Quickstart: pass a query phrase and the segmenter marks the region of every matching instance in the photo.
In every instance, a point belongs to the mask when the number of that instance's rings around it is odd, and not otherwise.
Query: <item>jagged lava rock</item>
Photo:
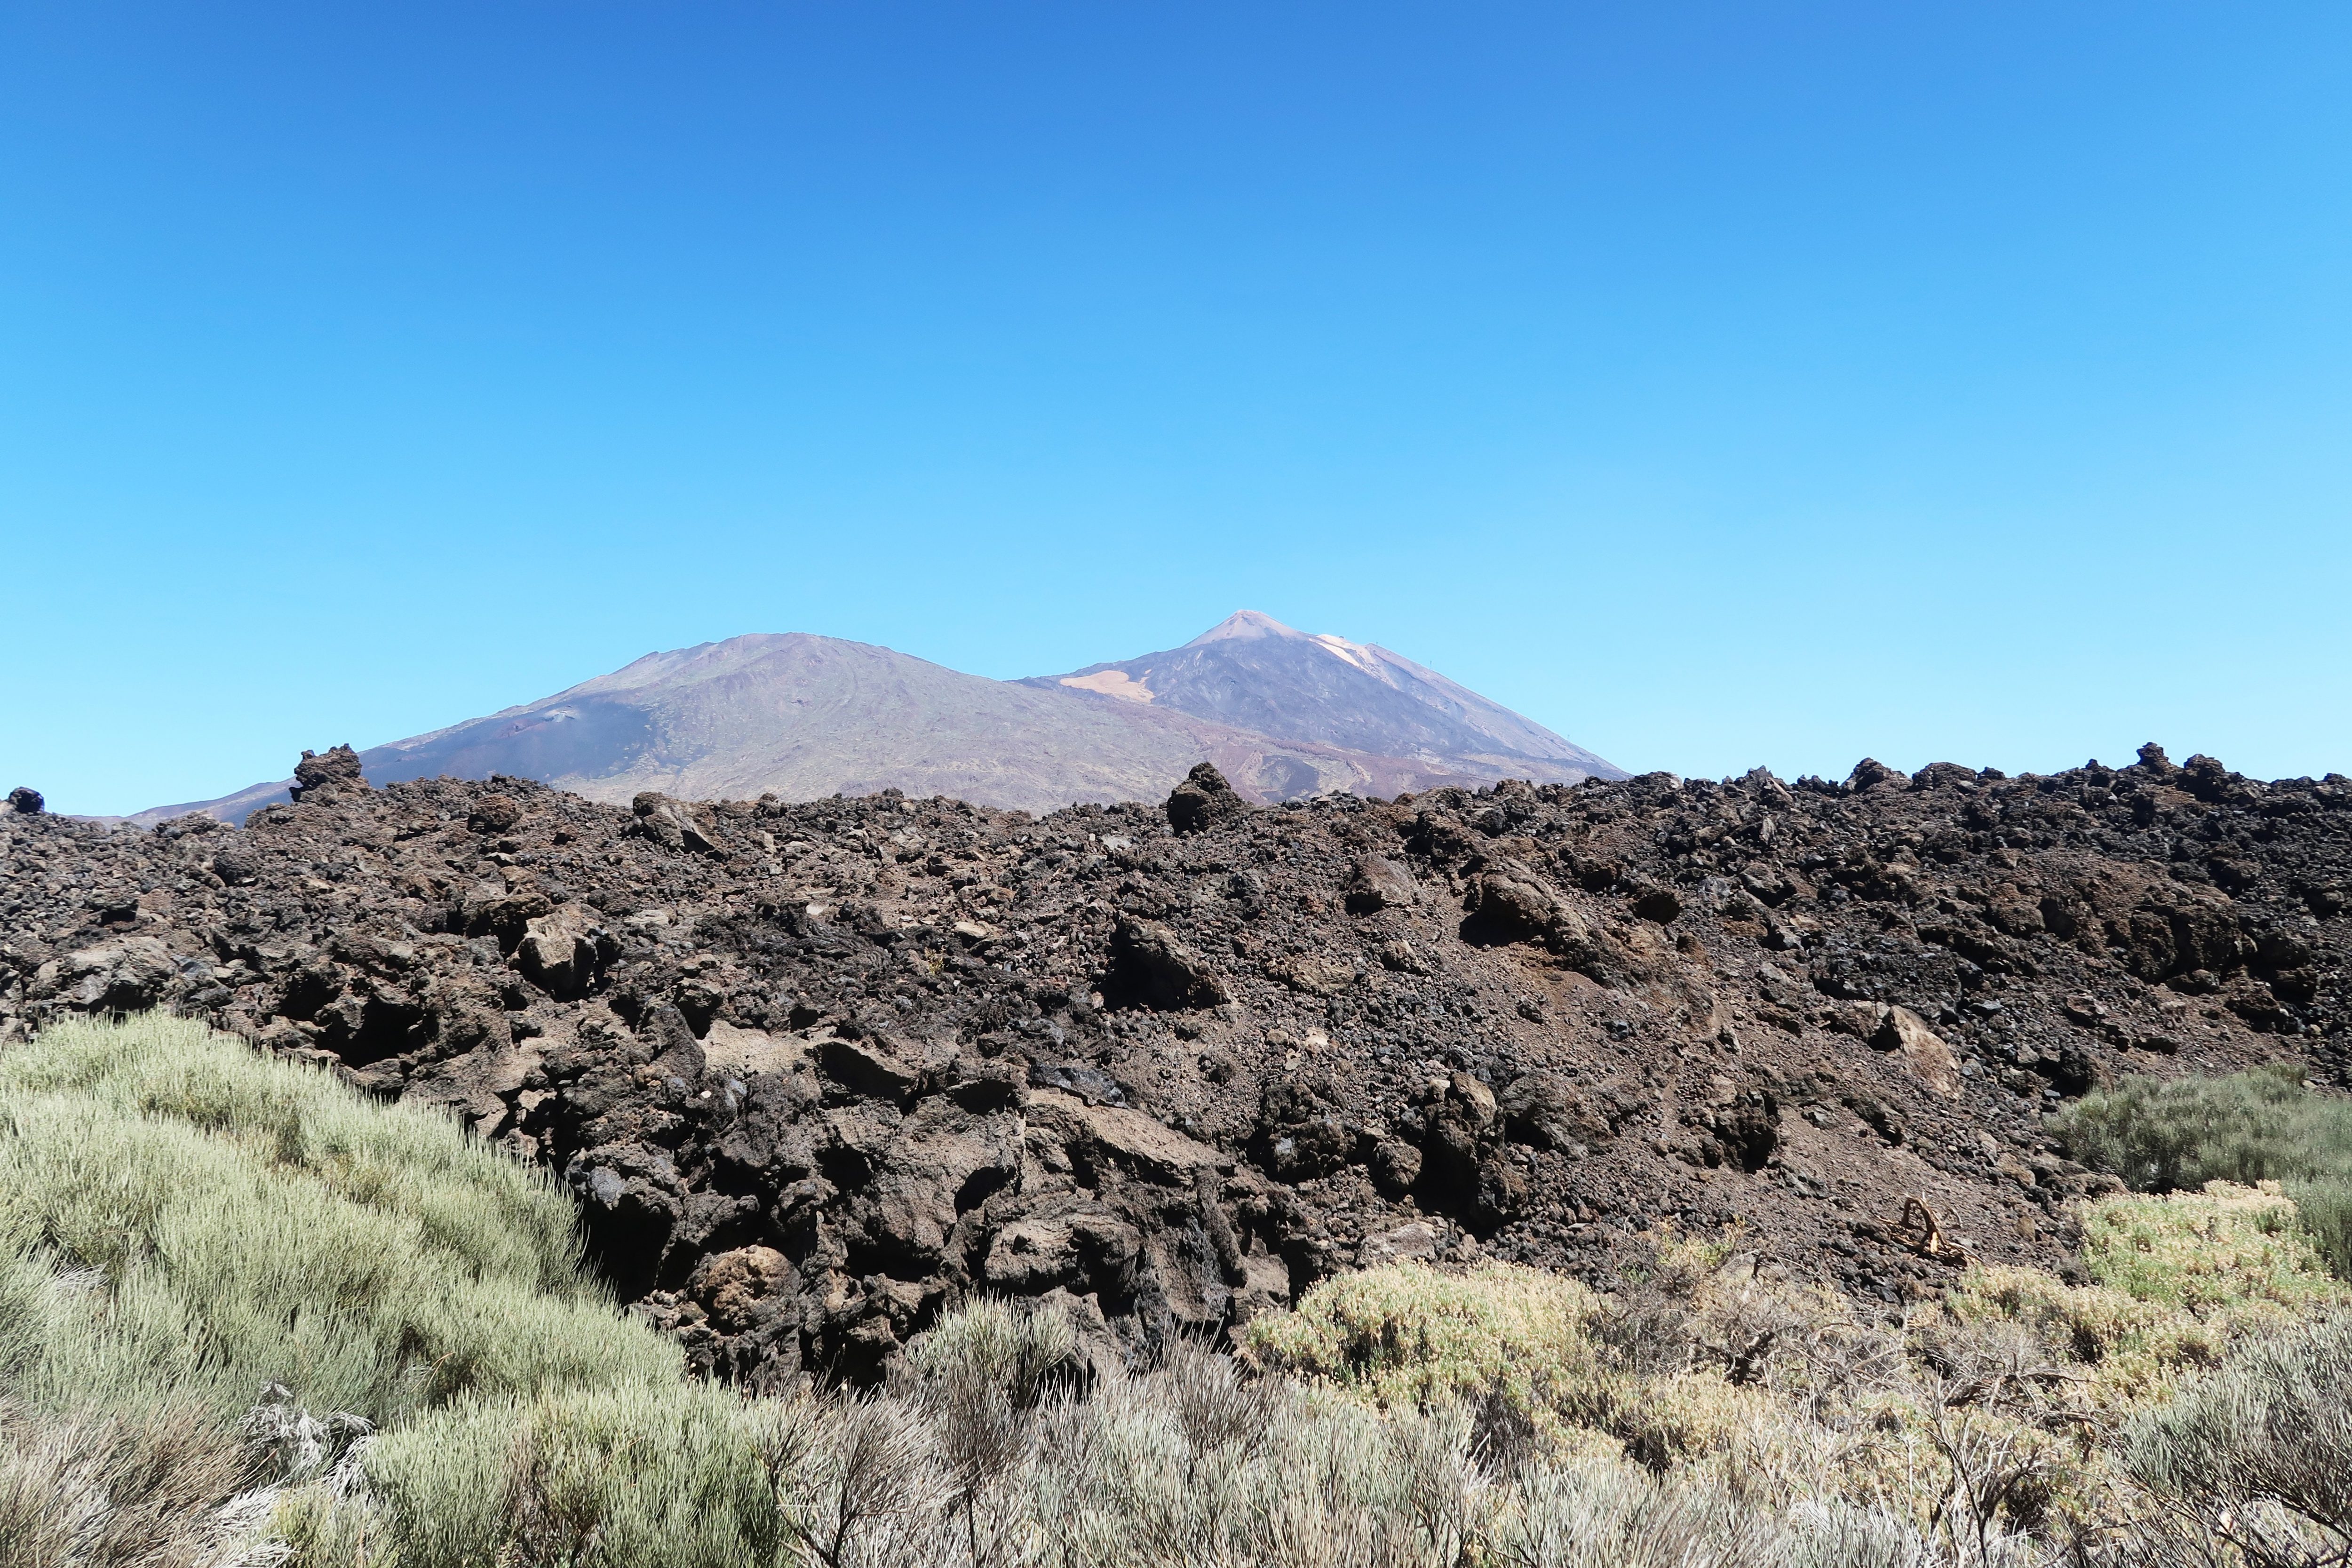
[[[812,1373],[870,1377],[947,1305],[978,1291],[1055,1300],[1088,1326],[1098,1355],[1142,1354],[1167,1334],[1220,1334],[1332,1272],[1388,1258],[1503,1255],[1601,1279],[1646,1226],[1741,1225],[1791,1273],[1887,1300],[1934,1289],[1958,1257],[2051,1263],[2062,1206],[2097,1181],[2051,1158],[2043,1112],[2121,1071],[2222,1070],[2281,1056],[2344,1086],[2352,786],[2340,778],[2257,783],[2200,758],[2015,779],[1940,763],[1909,777],[1870,764],[1847,782],[1630,780],[1252,806],[1198,773],[1169,802],[1021,815],[934,797],[597,804],[515,778],[366,786],[340,749],[303,762],[303,796],[234,828],[199,816],[140,829],[0,813],[0,1041],[68,1012],[173,1006],[384,1095],[439,1107],[560,1175],[581,1198],[593,1257],[627,1302],[682,1339],[698,1366],[762,1387]],[[1903,1220],[1916,1196],[1962,1248],[1925,1255]]]

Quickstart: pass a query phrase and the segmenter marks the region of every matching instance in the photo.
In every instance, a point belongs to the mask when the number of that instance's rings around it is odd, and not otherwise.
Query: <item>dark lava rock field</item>
[[[1213,1336],[1333,1272],[1391,1258],[1512,1258],[1603,1280],[1654,1226],[1741,1231],[1759,1265],[1894,1302],[1927,1290],[1970,1258],[2063,1267],[2067,1200],[2112,1184],[2054,1155],[2041,1118],[2105,1079],[2295,1059],[2317,1083],[2347,1087],[2352,780],[2258,782],[2147,747],[2137,765],[2016,778],[1941,763],[1909,777],[1866,761],[1847,782],[1633,780],[1248,806],[1203,767],[1166,802],[1026,815],[900,796],[602,805],[513,779],[364,784],[348,750],[304,761],[299,801],[258,812],[242,830],[192,816],[148,831],[50,816],[29,793],[0,818],[0,1043],[67,1012],[175,1008],[386,1095],[443,1107],[544,1166],[581,1198],[593,1255],[623,1300],[682,1337],[700,1366],[765,1387],[807,1373],[868,1377],[945,1305],[968,1293],[1066,1298],[1108,1355],[1177,1332]]]

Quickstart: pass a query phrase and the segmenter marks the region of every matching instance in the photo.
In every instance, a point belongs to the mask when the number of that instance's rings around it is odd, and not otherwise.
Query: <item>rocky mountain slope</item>
[[[536,702],[359,752],[366,778],[377,784],[437,776],[522,776],[617,805],[649,788],[693,799],[775,794],[794,801],[897,789],[1030,811],[1162,795],[1197,762],[1211,760],[1247,798],[1263,802],[1333,790],[1381,795],[1522,775],[1548,779],[1622,775],[1619,769],[1431,672],[1380,650],[1305,637],[1245,613],[1191,647],[1262,650],[1243,660],[1221,654],[1164,702],[1108,701],[1081,683],[999,681],[961,673],[884,647],[800,634],[747,636],[648,657]],[[216,800],[157,807],[131,819],[147,826],[197,809],[236,823],[259,806],[286,799],[289,781],[275,781]]]
[[[1180,648],[1027,682],[1033,686],[1088,691],[1114,700],[1188,713],[1243,729],[1288,736],[1362,752],[1416,759],[1433,768],[1475,764],[1534,782],[1575,782],[1585,777],[1623,777],[1622,771],[1530,721],[1384,648],[1326,635],[1309,637],[1255,611],[1241,611]]]
[[[194,816],[143,832],[18,811],[0,817],[0,1039],[64,1012],[174,1006],[393,1095],[441,1104],[556,1171],[584,1203],[597,1258],[625,1299],[685,1339],[700,1363],[764,1384],[803,1369],[868,1372],[945,1305],[975,1291],[1068,1299],[1108,1355],[1173,1331],[1215,1333],[1334,1270],[1392,1257],[1499,1254],[1595,1277],[1647,1226],[1746,1227],[1760,1266],[1890,1300],[1929,1288],[1968,1258],[2063,1264],[2064,1202],[2099,1181],[2053,1157],[2039,1117],[2108,1075],[2296,1059],[2320,1082],[2347,1085],[2352,780],[2252,782],[2203,757],[2176,768],[2151,746],[2135,765],[2013,779],[1941,763],[1910,778],[1867,762],[1847,782],[1644,778],[1252,806],[1203,768],[1162,805],[1069,807],[1041,817],[887,793],[852,800],[598,803],[513,779],[364,784],[348,751],[304,762],[299,802],[257,811],[242,830]]]

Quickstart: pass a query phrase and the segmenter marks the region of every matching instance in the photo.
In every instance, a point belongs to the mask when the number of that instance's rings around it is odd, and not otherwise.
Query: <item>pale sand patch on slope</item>
[[[1146,703],[1152,701],[1155,695],[1144,682],[1115,668],[1088,675],[1064,677],[1058,681],[1061,686],[1081,689],[1126,700]]]

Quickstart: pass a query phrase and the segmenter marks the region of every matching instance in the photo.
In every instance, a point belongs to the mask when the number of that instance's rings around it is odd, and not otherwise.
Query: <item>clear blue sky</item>
[[[755,630],[814,630],[1000,677],[1053,671],[1178,644],[1240,605],[1401,650],[1637,769],[1843,773],[1862,755],[2046,771],[2157,740],[2270,775],[2352,767],[2352,11],[2339,5],[0,5],[0,784],[34,783],[62,810],[122,811],[283,775],[299,746],[379,742],[541,695],[648,651]]]

